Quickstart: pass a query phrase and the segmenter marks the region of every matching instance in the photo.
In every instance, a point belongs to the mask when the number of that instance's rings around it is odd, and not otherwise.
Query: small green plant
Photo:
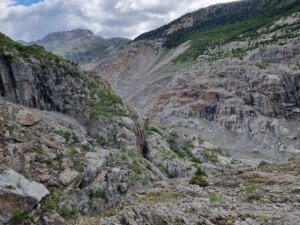
[[[194,176],[190,179],[189,184],[201,186],[199,187],[207,187],[208,185],[208,183],[206,179],[202,176]]]
[[[128,165],[129,169],[130,169],[136,174],[141,174],[142,173],[142,169],[140,165],[137,161],[134,161],[134,162]]]
[[[207,176],[207,175],[203,169],[199,166],[198,167],[196,171],[194,176],[190,179],[189,183],[193,185],[197,185],[201,187],[207,187],[208,185],[208,183],[205,177]]]
[[[88,194],[90,198],[99,198],[104,199],[107,203],[109,200],[106,190],[101,188],[97,188],[99,189],[91,190],[90,190]]]
[[[75,144],[80,142],[78,138],[75,134],[75,133],[69,131],[57,130],[59,131],[55,131],[55,133],[63,137],[68,143]]]
[[[99,134],[98,135],[97,133],[96,138],[97,143],[103,146],[107,144],[107,141],[105,137]]]
[[[42,207],[42,211],[44,212],[48,212],[52,210],[56,209],[57,205],[57,203],[54,198],[49,197],[49,199],[48,197],[45,203]]]
[[[85,166],[79,162],[73,162],[73,165],[70,167],[78,172],[83,173],[85,168]]]
[[[61,216],[66,219],[69,219],[75,216],[77,216],[75,215],[79,212],[78,211],[75,207],[70,207],[72,208],[63,208],[59,210],[59,212],[60,216]]]
[[[64,137],[66,141],[69,142],[69,140],[70,140],[72,135],[71,132],[67,131],[59,130],[57,131],[55,131],[55,133],[63,137],[63,139]]]
[[[156,133],[160,133],[159,129],[156,128],[150,125],[148,120],[146,120],[144,124],[144,130],[148,133],[153,133],[151,132]]]
[[[144,185],[144,186],[148,184],[150,180],[149,175],[148,177],[147,175],[143,177],[142,180],[142,185]]]
[[[35,149],[35,152],[39,155],[43,155],[44,153],[43,148],[41,147],[39,147]]]
[[[257,192],[257,188],[255,184],[253,183],[247,183],[244,188],[244,191],[249,194]]]
[[[42,212],[49,212],[49,211],[57,209],[58,204],[62,195],[63,195],[62,192],[58,191],[59,190],[52,189],[51,191],[51,195],[47,197],[47,198],[45,202],[42,206],[41,208]]]
[[[76,155],[77,153],[76,149],[73,147],[71,147],[68,151],[68,153],[67,151],[68,156],[72,157]]]
[[[86,152],[88,152],[92,151],[92,149],[91,145],[87,144],[83,144],[85,145],[82,145],[82,149]]]
[[[201,166],[198,166],[198,167],[195,173],[196,176],[207,176],[206,172],[203,170]]]
[[[12,223],[10,224],[17,225],[23,224],[28,217],[28,212],[24,211],[26,212],[22,212],[18,209],[14,209],[16,210],[13,210],[12,216],[10,222]]]
[[[210,202],[212,202],[213,203],[222,201],[222,199],[220,195],[218,193],[214,192],[209,192],[209,194],[208,194]]]
[[[54,164],[54,159],[50,157],[48,157],[47,162],[48,167],[49,166],[53,166]]]

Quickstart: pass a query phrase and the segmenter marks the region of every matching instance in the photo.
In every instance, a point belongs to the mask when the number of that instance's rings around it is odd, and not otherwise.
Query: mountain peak
[[[80,39],[87,38],[95,36],[92,31],[84,29],[76,29],[76,30],[57,32],[51,33],[47,35],[43,38],[37,41],[37,43],[41,42],[42,43],[46,42],[61,41],[67,41],[76,39]]]

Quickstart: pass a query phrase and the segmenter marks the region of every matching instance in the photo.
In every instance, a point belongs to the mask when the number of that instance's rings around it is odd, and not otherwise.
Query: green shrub
[[[99,189],[91,190],[90,190],[88,194],[90,198],[99,198],[104,199],[107,203],[109,200],[106,190],[101,188],[97,188]]]
[[[12,216],[10,222],[12,223],[10,224],[17,225],[23,224],[28,217],[28,214],[30,213],[26,212],[22,212],[18,209],[14,209],[16,210],[13,210]]]
[[[189,184],[201,186],[199,187],[207,187],[208,185],[208,183],[206,179],[202,176],[195,176],[197,175],[194,176],[190,179]]]
[[[222,201],[222,199],[220,195],[218,193],[214,192],[209,192],[209,198],[210,202],[215,203],[213,202],[218,202]]]
[[[91,145],[87,144],[83,144],[85,145],[82,145],[82,149],[86,152],[88,152],[92,151],[92,149]]]
[[[59,212],[60,216],[61,216],[66,219],[69,219],[75,216],[76,216],[76,215],[78,212],[78,210],[74,207],[70,208],[63,208],[59,210]]]
[[[198,185],[202,187],[207,187],[208,185],[208,183],[205,177],[206,175],[207,177],[207,175],[203,169],[199,166],[198,167],[196,171],[194,176],[190,179],[189,183],[194,185]]]
[[[245,192],[249,194],[254,193],[258,190],[257,189],[256,185],[252,183],[249,183],[245,185],[244,190]]]
[[[147,175],[143,177],[142,180],[142,185],[144,185],[144,186],[148,184],[150,180],[149,175],[148,177]]]
[[[98,135],[97,133],[96,138],[97,143],[101,145],[102,146],[106,145],[107,143],[107,141],[105,137],[99,134]]]
[[[142,173],[142,169],[140,165],[137,161],[134,161],[134,162],[128,165],[129,169],[130,169],[136,174],[141,174]]]
[[[54,198],[49,197],[49,199],[48,197],[45,203],[42,207],[42,211],[44,212],[48,212],[57,208],[57,203]]]
[[[203,170],[201,166],[198,166],[196,172],[195,171],[195,176],[207,176],[206,172]]]

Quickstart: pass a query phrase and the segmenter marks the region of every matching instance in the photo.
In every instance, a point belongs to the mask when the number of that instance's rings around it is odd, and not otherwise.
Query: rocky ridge
[[[203,137],[216,145],[221,146],[230,153],[238,157],[258,158],[262,157],[275,160],[283,160],[299,153],[299,57],[299,13],[293,13],[288,16],[278,17],[268,24],[260,27],[255,34],[242,33],[235,37],[236,41],[224,41],[207,48],[196,60],[187,60],[195,46],[191,40],[171,49],[163,48],[163,39],[138,41],[131,44],[124,50],[100,61],[93,71],[97,72],[110,83],[116,92],[136,108],[142,114],[152,120],[165,125],[175,127],[181,127],[185,132],[190,133],[198,132]],[[216,31],[216,35],[222,32],[226,33],[222,29]],[[232,26],[239,30],[239,24]],[[214,34],[209,33],[203,35],[211,35],[215,38]]]
[[[43,46],[47,50],[59,55],[68,60],[82,64],[90,63],[98,60],[116,51],[121,49],[131,41],[129,39],[121,38],[117,38],[105,39],[92,33],[91,31],[82,29],[78,29],[76,30],[68,31],[51,33],[47,35],[43,38],[39,40],[29,43],[31,45],[35,44]]]
[[[6,44],[2,50],[0,58],[0,116],[0,205],[5,207],[0,214],[0,224],[32,224],[49,225],[64,224],[83,215],[94,216],[119,205],[130,190],[152,187],[155,182],[175,178],[191,177],[202,162],[208,173],[218,173],[229,168],[232,159],[226,157],[215,147],[193,135],[185,135],[174,129],[159,127],[139,118],[135,110],[115,95],[108,84],[93,73],[83,71],[73,63],[67,62],[34,46],[25,47],[14,42],[2,35],[0,41]],[[247,168],[258,162],[238,162],[240,168]],[[33,188],[26,189],[23,184]],[[40,195],[35,194],[35,189]]]

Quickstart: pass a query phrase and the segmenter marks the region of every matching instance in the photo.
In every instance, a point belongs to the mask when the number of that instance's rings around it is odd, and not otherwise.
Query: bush
[[[199,187],[206,187],[208,186],[208,182],[207,181],[204,177],[200,176],[196,176],[196,175],[194,176],[190,179],[189,184],[201,186]]]
[[[198,167],[196,171],[194,176],[190,179],[189,183],[193,185],[199,185],[201,187],[207,187],[208,185],[208,183],[205,177],[206,175],[207,177],[207,175],[203,169],[199,166]]]
[[[99,188],[98,189],[92,190],[90,190],[88,194],[90,198],[99,198],[103,199],[107,202],[109,201],[107,193],[105,189]]]
[[[244,191],[249,194],[254,193],[258,190],[257,189],[256,185],[252,183],[249,183],[245,185]]]
[[[202,166],[198,166],[198,167],[195,173],[196,176],[207,176],[206,172],[200,167]]]
[[[15,209],[12,214],[12,216],[11,221],[10,219],[11,224],[15,225],[19,225],[24,223],[24,222],[28,217],[28,213],[26,212],[22,212],[18,209]]]
[[[48,198],[45,203],[42,207],[42,211],[44,212],[48,212],[52,210],[56,209],[57,206],[57,202],[53,199],[52,198]]]
[[[70,208],[63,208],[59,210],[59,212],[60,216],[61,216],[66,219],[69,219],[75,216],[78,212],[78,210],[74,207]]]
[[[212,202],[218,202],[222,201],[222,199],[220,195],[218,193],[214,192],[210,192],[209,195],[208,193],[209,197],[210,202],[214,203]]]

